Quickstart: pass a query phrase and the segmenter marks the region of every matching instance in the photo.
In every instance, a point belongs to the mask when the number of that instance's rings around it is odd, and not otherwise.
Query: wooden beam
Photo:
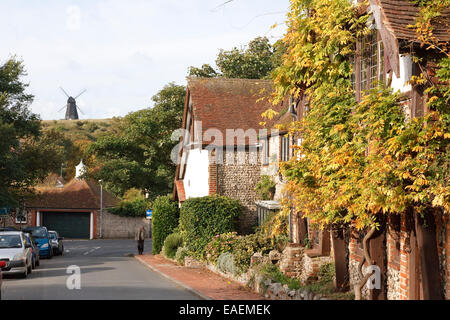
[[[441,282],[439,264],[439,257],[437,247],[436,230],[435,217],[434,219],[433,209],[426,209],[421,216],[418,212],[414,213],[416,233],[422,280],[423,294],[423,300],[442,300]]]
[[[348,262],[346,252],[345,229],[336,227],[332,229],[333,253],[335,266],[336,282],[336,289],[339,291],[347,291],[349,288],[349,279]]]

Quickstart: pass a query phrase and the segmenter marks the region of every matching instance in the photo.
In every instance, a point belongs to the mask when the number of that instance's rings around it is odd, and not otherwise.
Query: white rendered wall
[[[209,163],[208,155],[208,151],[197,148],[188,151],[185,175],[183,181],[184,179],[184,186],[186,198],[201,197],[209,195],[208,167]]]
[[[396,77],[395,73],[393,73],[391,87],[395,90],[393,91],[398,91],[398,90],[403,93],[407,92],[411,90],[411,86],[408,82],[411,80],[412,72],[412,60],[410,56],[400,56],[399,58],[400,72],[400,77]]]

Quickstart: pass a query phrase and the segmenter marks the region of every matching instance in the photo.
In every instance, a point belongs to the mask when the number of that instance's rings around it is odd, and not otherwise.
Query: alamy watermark
[[[67,278],[66,282],[66,286],[68,290],[80,290],[81,288],[81,270],[79,266],[76,265],[72,265],[67,268],[66,273],[71,275]]]
[[[367,288],[370,290],[377,289],[381,289],[381,273],[380,268],[376,265],[371,265],[366,268],[366,272],[373,274],[369,277],[369,278],[366,283]]]
[[[183,163],[182,152],[183,149],[184,151],[196,148],[202,148],[215,155],[215,162],[218,164],[258,164],[260,161],[266,163],[268,154],[266,149],[269,145],[269,138],[279,136],[280,134],[278,129],[271,129],[269,134],[269,129],[256,129],[250,128],[245,130],[241,128],[220,130],[216,128],[210,128],[204,131],[202,129],[202,121],[195,121],[194,126],[195,130],[192,134],[189,129],[177,129],[172,133],[171,140],[180,142],[172,149],[171,156],[172,162],[177,165]],[[244,152],[248,153],[248,157],[243,156]]]
[[[77,31],[81,29],[81,11],[80,7],[75,5],[70,5],[72,6],[67,7],[66,11],[67,15],[66,25],[69,31]]]

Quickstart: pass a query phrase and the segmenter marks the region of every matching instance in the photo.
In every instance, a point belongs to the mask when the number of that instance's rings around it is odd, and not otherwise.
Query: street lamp
[[[97,181],[99,182],[101,188],[100,197],[100,237],[102,240],[102,226],[103,216],[102,218],[103,212],[103,193],[102,180]]]

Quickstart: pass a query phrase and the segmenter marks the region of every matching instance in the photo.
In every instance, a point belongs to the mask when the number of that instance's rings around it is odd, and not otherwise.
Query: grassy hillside
[[[49,130],[53,129],[64,134],[68,138],[73,142],[79,140],[83,140],[96,141],[98,137],[110,133],[114,132],[115,124],[119,123],[119,118],[114,118],[110,119],[103,119],[69,120],[42,120],[42,126],[44,130]]]

